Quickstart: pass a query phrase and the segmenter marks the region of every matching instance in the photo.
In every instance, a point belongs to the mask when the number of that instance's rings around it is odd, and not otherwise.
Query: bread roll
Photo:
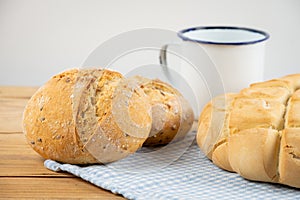
[[[194,121],[194,117],[192,109],[188,102],[184,98],[177,90],[170,85],[157,79],[153,80],[141,77],[136,77],[140,82],[145,93],[149,98],[152,108],[152,127],[148,139],[144,142],[144,146],[148,146],[163,145],[167,144],[172,141],[172,142],[180,140],[188,133],[191,128]]]
[[[248,88],[241,90],[239,94],[228,94],[217,97],[207,104],[200,115],[198,126],[197,139],[197,143],[204,153],[218,166],[223,169],[239,173],[243,177],[251,180],[280,183],[294,187],[300,188],[300,74],[294,74],[277,79],[253,84]]]
[[[140,148],[149,135],[152,123],[151,110],[151,106],[147,97],[136,81],[123,78],[120,73],[107,70],[93,69],[72,69],[59,74],[53,77],[32,96],[25,109],[23,117],[23,129],[29,143],[35,151],[45,158],[52,159],[64,163],[79,164],[106,163],[118,160],[127,156],[133,153]],[[123,122],[125,117],[127,119],[126,123]]]

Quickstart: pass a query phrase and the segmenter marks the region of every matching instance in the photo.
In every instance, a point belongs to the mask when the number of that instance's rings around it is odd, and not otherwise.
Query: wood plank
[[[12,132],[12,133],[17,132],[21,132],[22,130],[22,119],[24,108],[28,101],[28,99],[8,98],[0,98],[0,133],[3,132],[7,133]]]
[[[9,198],[24,199],[47,199],[51,198],[60,199],[70,199],[74,198],[79,199],[104,199],[119,200],[124,199],[123,197],[116,195],[95,186],[78,178],[41,178],[37,177],[23,178],[10,178],[0,177],[0,198],[3,199]]]
[[[74,177],[70,173],[60,172],[59,173],[51,171],[45,168],[43,164],[44,159],[40,156],[28,145],[24,136],[22,133],[16,133],[14,134],[0,134],[0,177],[7,176],[15,177],[20,176],[30,176],[28,177],[37,176],[43,176],[66,177]]]
[[[10,86],[0,86],[0,98],[26,98],[28,99],[35,93],[38,88],[39,87],[28,87]]]
[[[22,131],[22,127],[21,125],[22,121],[22,117],[24,109],[29,99],[34,93],[37,89],[37,87],[22,87],[4,86],[0,86],[0,133],[3,132],[7,133],[12,132],[20,132]]]

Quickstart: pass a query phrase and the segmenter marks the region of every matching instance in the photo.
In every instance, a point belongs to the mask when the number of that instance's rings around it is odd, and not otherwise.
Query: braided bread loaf
[[[207,156],[215,164],[221,168],[226,170],[239,173],[244,178],[257,181],[272,182],[279,183],[300,188],[300,74],[294,74],[277,79],[253,84],[248,88],[242,90],[237,94],[227,94],[215,98],[205,106],[200,116],[198,124],[197,141],[198,145]]]

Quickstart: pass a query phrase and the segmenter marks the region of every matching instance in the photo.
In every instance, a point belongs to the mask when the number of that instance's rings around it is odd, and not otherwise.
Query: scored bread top
[[[223,107],[217,109],[216,101],[214,100],[208,103],[205,107],[199,119],[197,138],[198,145],[213,162],[220,167],[229,171],[234,171],[248,179],[260,181],[277,182],[295,187],[300,187],[300,147],[300,74],[294,74],[278,79],[253,84],[248,88],[241,90],[239,94],[234,94],[232,98],[228,98],[228,95],[217,97],[220,101],[224,101]]]
[[[28,142],[35,151],[45,158],[48,158],[62,162],[71,163],[95,163],[98,161],[93,157],[85,150],[80,147],[75,139],[76,135],[75,122],[73,119],[72,103],[74,85],[76,81],[78,70],[76,69],[72,69],[54,76],[33,95],[26,106],[23,116],[23,130]]]
[[[151,106],[147,98],[138,84],[135,84],[135,88],[126,89],[121,83],[125,79],[120,73],[107,70],[95,69],[72,69],[59,74],[53,77],[32,96],[25,109],[23,119],[23,128],[28,141],[32,148],[45,158],[49,158],[57,161],[74,164],[105,163],[114,161],[125,157],[134,152],[140,147],[146,139],[151,128]],[[131,133],[118,123],[119,114],[118,110],[113,108],[114,100],[120,96],[117,91],[126,91],[130,90],[131,97],[127,99],[128,104],[122,106],[119,110],[128,110],[129,117],[134,123],[134,127],[128,130],[137,132]],[[138,134],[140,130],[142,135]],[[118,87],[123,89],[117,90]]]
[[[149,134],[152,120],[150,115],[151,107],[146,96],[143,93],[138,83],[124,78],[119,73],[106,70],[102,70],[101,76],[99,76],[94,80],[95,84],[91,84],[92,87],[85,88],[85,91],[89,91],[87,96],[84,97],[79,106],[79,111],[89,118],[82,119],[80,112],[77,115],[77,125],[85,130],[77,135],[83,138],[84,146],[99,162],[104,163],[115,161],[121,159],[134,152],[141,147]],[[87,126],[87,124],[81,124],[82,121],[87,121],[87,123],[92,121],[96,122],[93,127]],[[86,132],[91,134],[86,139]],[[89,131],[90,127],[93,131]]]

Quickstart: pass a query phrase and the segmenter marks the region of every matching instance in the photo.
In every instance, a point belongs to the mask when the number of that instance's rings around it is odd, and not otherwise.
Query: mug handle
[[[163,71],[167,74],[168,74],[168,69],[167,56],[168,48],[171,46],[181,46],[181,43],[168,43],[170,44],[166,44],[161,47],[159,57],[159,62],[162,67]]]
[[[166,67],[167,65],[167,52],[168,46],[171,44],[166,44],[162,46],[160,50],[159,59],[161,66]]]

